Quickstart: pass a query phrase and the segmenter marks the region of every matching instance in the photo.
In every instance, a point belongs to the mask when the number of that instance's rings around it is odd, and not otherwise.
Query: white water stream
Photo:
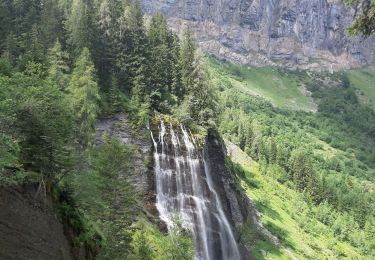
[[[210,171],[204,160],[201,152],[197,149],[197,145],[194,137],[182,126],[174,129],[170,124],[167,128],[162,120],[159,126],[159,135],[157,141],[151,133],[154,146],[155,175],[156,181],[156,205],[162,219],[167,225],[170,230],[173,226],[173,222],[177,215],[181,220],[184,227],[192,231],[196,249],[196,259],[209,260],[239,260],[241,257],[228,220],[224,212],[218,195],[215,190]]]

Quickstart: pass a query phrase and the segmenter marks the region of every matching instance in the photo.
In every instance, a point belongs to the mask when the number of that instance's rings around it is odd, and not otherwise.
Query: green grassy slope
[[[214,78],[220,78],[221,82],[224,78],[225,83],[234,87],[244,93],[261,97],[269,101],[275,106],[287,109],[309,111],[316,111],[317,105],[310,96],[309,92],[305,90],[305,86],[311,82],[311,77],[322,78],[328,77],[337,78],[338,73],[332,74],[307,74],[303,72],[297,72],[285,71],[280,69],[269,67],[260,68],[235,65],[228,62],[218,60],[217,58],[210,56],[207,59],[209,65],[210,71]],[[357,94],[361,101],[375,109],[375,65],[364,68],[346,71],[344,73],[348,78],[351,85],[358,90]]]
[[[295,110],[314,111],[316,110],[316,105],[313,101],[303,89],[304,82],[296,74],[269,67],[259,68],[235,65],[227,62],[220,61],[213,57],[208,57],[208,60],[210,71],[214,78],[219,78],[214,75],[220,75],[220,78],[225,77],[226,82],[229,84],[245,93],[261,97],[269,101],[274,105],[282,108],[286,108]]]
[[[375,115],[373,110],[369,107],[373,91],[371,67],[359,70],[337,73],[288,72],[269,68],[250,68],[231,64],[208,57],[208,64],[214,85],[218,86],[221,108],[219,130],[224,138],[234,143],[234,148],[228,147],[232,161],[240,165],[231,167],[236,172],[241,184],[251,199],[255,201],[263,225],[281,240],[281,246],[275,246],[265,237],[255,231],[252,223],[245,224],[241,235],[245,243],[251,248],[256,259],[337,259],[373,259],[375,240],[373,229],[375,221],[374,194],[375,152],[374,147]],[[310,90],[316,104],[298,88],[303,85]],[[297,100],[294,107],[290,105],[290,99]],[[320,109],[315,113],[305,113],[316,108]]]
[[[334,231],[312,216],[311,211],[317,211],[318,207],[309,207],[304,200],[302,195],[287,187],[279,183],[272,177],[261,173],[259,164],[246,155],[241,149],[230,142],[226,141],[228,151],[231,159],[242,167],[243,173],[239,175],[242,187],[250,198],[256,202],[256,208],[261,214],[261,221],[265,227],[280,239],[281,245],[277,248],[267,241],[261,240],[246,241],[253,252],[257,259],[293,259],[294,256],[300,259],[340,259],[344,258],[353,259],[364,259],[356,249],[348,243],[340,241],[334,235]]]
[[[353,86],[359,90],[359,92],[357,93],[361,100],[368,104],[373,108],[375,109],[375,65],[366,68],[354,70],[351,70],[347,72],[346,73],[350,82]]]

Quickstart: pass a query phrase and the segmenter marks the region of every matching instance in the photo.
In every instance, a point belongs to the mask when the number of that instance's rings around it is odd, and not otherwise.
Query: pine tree
[[[141,64],[139,68],[134,77],[132,84],[133,85],[131,93],[133,104],[138,107],[141,103],[147,101],[146,95],[150,93],[146,93],[147,88],[145,76],[145,65]]]
[[[171,36],[172,39],[169,48],[169,59],[171,62],[171,73],[170,71],[171,79],[171,87],[170,91],[177,97],[179,103],[180,102],[181,102],[183,98],[183,85],[181,77],[180,50],[180,43],[179,39],[177,35],[173,33]]]
[[[141,66],[146,64],[147,58],[147,40],[143,20],[143,14],[139,2],[137,0],[131,4],[125,4],[123,13],[119,19],[119,28],[117,33],[116,42],[116,74],[119,81],[119,85],[121,89],[130,93],[136,76],[138,80],[143,79],[142,85],[146,86],[150,85],[145,80],[147,79],[146,74],[147,68]]]
[[[67,62],[68,58],[68,53],[64,51],[62,51],[60,42],[56,40],[55,46],[49,50],[48,55],[48,78],[56,82],[62,91],[63,90],[67,89],[67,88],[69,81],[69,77],[68,75],[69,71],[69,67],[66,62]]]
[[[96,33],[94,24],[95,6],[93,0],[72,0],[71,11],[66,22],[66,28],[69,33],[69,42],[72,47],[73,51],[76,55],[79,55],[84,47],[88,47],[91,51],[95,46],[94,40],[96,40]]]
[[[189,109],[192,119],[196,122],[201,125],[208,126],[215,126],[215,118],[217,118],[217,113],[218,109],[217,98],[213,87],[209,80],[209,76],[207,71],[205,63],[203,61],[202,54],[199,54],[195,62],[192,66],[196,68],[192,72],[189,77],[195,76],[188,80],[192,80],[192,85],[188,91],[188,95]]]
[[[299,191],[305,191],[313,193],[314,191],[314,186],[316,183],[316,175],[313,169],[314,169],[311,158],[307,152],[302,149],[299,149],[292,152],[291,156],[290,161],[291,170],[293,175],[293,181]]]
[[[112,75],[110,77],[110,84],[108,96],[109,99],[108,99],[110,107],[110,112],[113,113],[120,112],[121,110],[121,95],[120,91],[118,87],[117,79]]]
[[[41,0],[42,6],[40,20],[38,25],[41,29],[41,36],[43,40],[43,44],[45,48],[49,48],[55,43],[57,39],[65,37],[63,35],[64,31],[61,30],[63,23],[63,13],[59,6],[58,0]]]
[[[28,40],[25,47],[25,52],[18,61],[17,65],[18,69],[22,71],[23,70],[27,67],[28,63],[33,62],[41,64],[45,64],[46,55],[42,41],[41,34],[37,24],[34,24],[31,29],[31,31],[27,33],[28,37]]]
[[[98,46],[95,53],[94,57],[94,61],[98,70],[98,76],[101,81],[101,85],[104,86],[108,85],[107,82],[112,80],[111,78],[116,69],[114,68],[115,62],[116,53],[115,46],[115,40],[119,17],[121,16],[121,5],[119,1],[113,0],[105,0],[100,3],[99,10],[97,19],[98,21]]]
[[[152,69],[150,71],[150,83],[151,89],[149,90],[153,93],[158,93],[158,95],[151,95],[152,98],[156,98],[156,100],[151,100],[151,104],[156,104],[155,109],[160,110],[160,101],[166,99],[169,94],[172,87],[171,77],[173,76],[171,63],[170,58],[170,52],[168,44],[169,38],[169,34],[166,21],[162,14],[156,14],[151,20],[148,30],[148,36],[150,52],[150,64],[152,65]]]
[[[85,147],[89,144],[98,112],[98,103],[100,98],[96,78],[94,65],[90,57],[89,49],[84,48],[75,65],[69,85],[69,89],[73,108],[76,113],[76,118],[78,126],[77,133],[77,139],[81,146]]]
[[[182,93],[180,94],[184,95],[186,91],[190,91],[194,86],[194,79],[196,78],[194,74],[195,70],[194,64],[195,60],[195,54],[196,48],[194,42],[193,32],[191,31],[189,27],[185,27],[183,30],[183,37],[181,47],[181,55],[180,59],[181,65],[181,75],[183,86]]]

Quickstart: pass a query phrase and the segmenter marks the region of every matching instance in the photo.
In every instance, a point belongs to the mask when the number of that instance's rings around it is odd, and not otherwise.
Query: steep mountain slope
[[[306,74],[299,73],[280,69],[273,67],[266,67],[258,68],[241,65],[236,65],[229,62],[224,62],[210,56],[208,59],[209,68],[213,78],[214,84],[218,86],[225,85],[230,85],[244,93],[249,95],[258,96],[271,102],[274,106],[289,109],[316,112],[317,106],[313,99],[311,97],[311,92],[306,89],[306,82],[308,78]]]
[[[276,245],[267,239],[255,235],[248,226],[243,230],[241,242],[250,246],[256,259],[339,259],[345,256],[351,259],[365,259],[359,253],[357,248],[354,247],[347,242],[337,238],[328,225],[321,222],[322,217],[314,212],[321,212],[323,207],[311,206],[304,201],[303,197],[292,189],[281,184],[273,177],[263,173],[259,164],[253,160],[237,146],[226,140],[226,145],[229,157],[236,163],[240,170],[238,175],[242,188],[246,190],[247,196],[253,200],[257,213],[260,218],[260,222],[275,236],[278,241]]]
[[[374,210],[374,139],[375,113],[369,105],[371,100],[367,94],[373,90],[373,84],[360,74],[371,71],[370,67],[365,69],[332,74],[326,73],[300,72],[283,71],[273,68],[261,68],[255,69],[210,59],[210,65],[214,84],[218,87],[223,104],[223,112],[219,121],[219,130],[223,137],[236,145],[229,144],[227,149],[233,161],[240,164],[232,167],[241,181],[242,186],[260,211],[261,221],[280,241],[281,246],[277,247],[253,234],[251,228],[244,231],[245,244],[254,245],[252,253],[259,258],[274,259],[292,258],[289,253],[301,259],[341,259],[346,257],[350,259],[368,259],[374,256],[373,244]],[[287,106],[289,98],[283,91],[296,98],[301,95],[296,86],[298,82],[304,83],[318,107],[315,113],[300,111],[305,110],[307,103],[300,98],[296,107]],[[288,82],[289,89],[280,89],[280,85],[271,83],[274,77],[279,77]],[[253,91],[263,91],[263,96],[257,98]],[[361,89],[370,91],[361,93]]]
[[[352,70],[351,70],[347,72],[348,77],[351,83],[357,88],[359,97],[363,103],[370,105],[371,107],[375,109],[375,66],[370,66],[362,69]]]
[[[361,104],[375,108],[375,66],[369,66],[362,68],[343,71],[336,73],[317,73],[301,71],[292,71],[280,68],[272,67],[265,67],[259,68],[242,65],[238,65],[220,60],[210,55],[207,59],[208,65],[214,84],[220,88],[227,86],[231,86],[245,94],[260,97],[270,102],[276,107],[294,110],[301,110],[309,112],[316,112],[318,107],[317,100],[312,97],[313,93],[309,90],[309,86],[318,82],[327,88],[336,87],[344,80],[353,87]]]
[[[213,1],[209,0],[142,0],[143,9],[150,14],[161,12],[169,18],[169,23],[176,31],[187,21],[195,31],[201,47],[208,52],[237,63],[256,65],[280,65],[290,67],[310,68],[317,70],[336,70],[344,68],[355,67],[370,63],[373,59],[373,53],[375,47],[373,38],[364,39],[360,37],[347,37],[345,30],[353,20],[356,11],[345,8],[340,0],[305,0],[301,1],[291,0],[286,1],[232,0]]]

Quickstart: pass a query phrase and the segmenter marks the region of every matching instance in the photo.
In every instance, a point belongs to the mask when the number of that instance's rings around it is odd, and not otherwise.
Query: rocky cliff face
[[[137,194],[139,199],[137,208],[131,209],[135,212],[137,212],[138,208],[142,208],[149,220],[165,228],[163,223],[158,218],[158,213],[155,206],[154,181],[154,176],[151,168],[152,156],[152,143],[147,129],[141,130],[133,128],[131,122],[126,114],[117,114],[108,118],[101,119],[96,125],[96,145],[102,145],[104,135],[108,135],[118,139],[121,144],[130,145],[136,150],[132,158],[132,174],[119,177],[127,180],[132,186]],[[118,205],[123,205],[120,200]],[[136,213],[133,215],[136,217]]]
[[[346,36],[345,29],[352,23],[356,10],[350,10],[344,7],[340,0],[203,0],[141,0],[145,13],[152,14],[160,11],[165,14],[171,26],[178,31],[184,23],[189,23],[196,33],[200,46],[208,52],[236,63],[248,64],[257,66],[280,65],[292,68],[303,68],[319,70],[334,70],[365,65],[373,61],[375,47],[374,38],[350,37]]]
[[[226,144],[222,138],[218,134],[210,130],[205,140],[204,152],[206,161],[212,172],[212,178],[223,205],[224,210],[235,228],[235,232],[241,253],[244,259],[254,259],[251,253],[252,248],[254,244],[253,240],[249,242],[243,236],[243,232],[242,231],[245,226],[253,232],[261,237],[270,241],[276,246],[280,245],[279,239],[263,226],[259,219],[260,213],[256,210],[254,202],[247,196],[245,191],[241,187],[238,181],[238,177],[227,167],[225,163],[227,155],[231,156],[232,155],[233,144]],[[244,153],[237,147],[234,148],[237,149],[242,153]],[[228,153],[227,146],[231,149]],[[295,258],[291,255],[293,259]]]
[[[258,216],[253,203],[239,185],[237,177],[226,166],[226,145],[218,133],[214,131],[209,131],[202,145],[192,137],[190,131],[180,126],[173,126],[168,123],[159,125],[159,121],[151,124],[152,139],[148,130],[134,131],[127,116],[123,114],[119,114],[102,120],[96,126],[96,144],[100,145],[103,141],[103,135],[107,134],[117,138],[121,143],[134,146],[138,151],[133,159],[134,166],[133,175],[125,176],[141,196],[140,206],[152,222],[158,225],[162,230],[167,231],[168,219],[168,210],[174,214],[176,211],[182,213],[183,219],[189,219],[190,213],[195,221],[199,219],[197,213],[202,212],[203,221],[198,227],[205,226],[208,231],[214,230],[208,225],[213,224],[218,232],[224,235],[225,229],[221,230],[220,221],[216,220],[221,210],[231,227],[233,238],[237,241],[239,252],[243,259],[253,259],[251,252],[251,245],[241,238],[242,228],[247,225],[256,232],[260,232],[278,245],[278,240],[262,226],[258,220]],[[211,246],[216,249],[209,251],[211,259],[226,259],[225,251],[214,233],[207,232],[211,238],[207,247]],[[154,158],[150,158],[153,150]],[[198,207],[200,203],[205,206]],[[194,230],[195,234],[200,230]],[[194,142],[189,144],[189,140]]]
[[[226,149],[223,140],[214,132],[210,131],[205,139],[204,156],[209,169],[212,173],[212,178],[214,185],[222,203],[223,208],[233,227],[235,227],[235,233],[237,240],[239,243],[239,249],[244,260],[245,259],[254,259],[250,252],[250,248],[247,248],[245,244],[243,244],[239,237],[239,230],[251,216],[253,207],[244,192],[238,188],[235,178],[225,166],[226,154]]]
[[[16,260],[31,259],[59,259],[63,260],[74,259],[70,241],[64,234],[64,229],[56,213],[53,209],[53,204],[50,196],[39,192],[36,185],[31,185],[15,188],[0,188],[0,259]]]

